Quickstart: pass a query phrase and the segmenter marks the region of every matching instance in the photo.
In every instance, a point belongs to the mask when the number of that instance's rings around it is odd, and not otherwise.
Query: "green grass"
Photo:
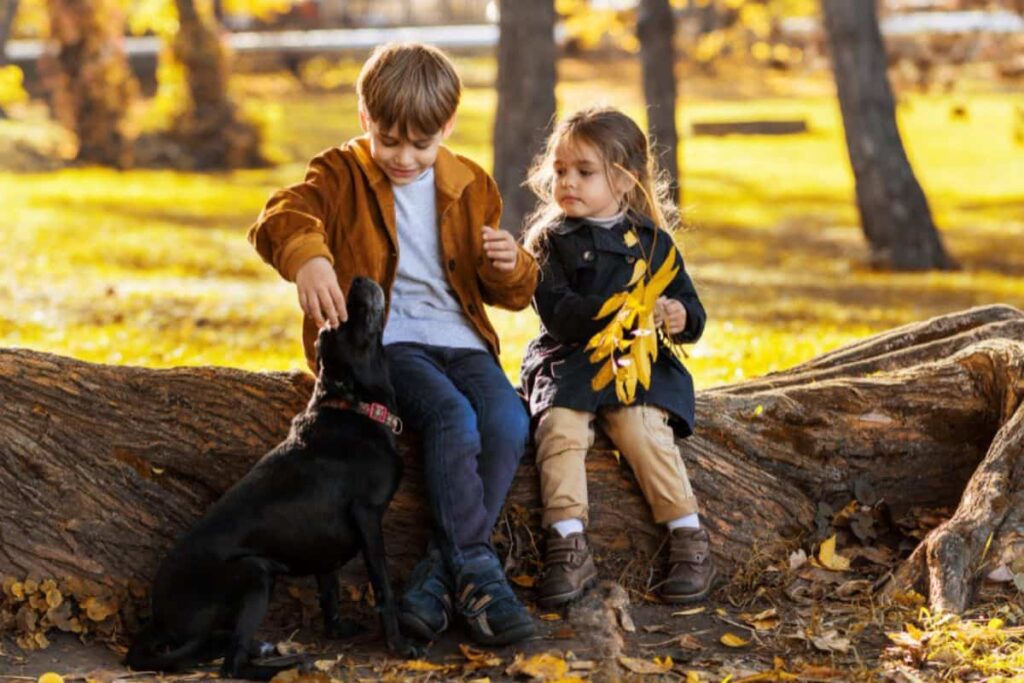
[[[715,79],[685,77],[679,117],[685,131],[693,120],[781,117],[806,118],[810,131],[798,136],[686,137],[682,153],[687,229],[679,239],[708,311],[710,323],[688,362],[700,387],[747,378],[792,365],[837,346],[896,325],[979,304],[1005,302],[1024,308],[1024,184],[1024,149],[1013,140],[1013,96],[996,92],[905,97],[898,113],[906,145],[949,249],[964,267],[955,273],[887,274],[867,269],[867,250],[860,232],[838,110],[828,79],[741,74]],[[224,174],[204,174],[86,168],[34,173],[0,171],[0,195],[5,211],[0,233],[7,261],[0,275],[0,345],[24,346],[100,362],[153,365],[219,364],[258,370],[303,367],[295,291],[257,257],[245,240],[245,231],[273,189],[300,180],[307,158],[358,133],[355,98],[349,86],[328,91],[304,90],[290,77],[273,75],[237,78],[235,88],[268,129],[270,150],[282,163],[272,168]],[[639,118],[643,110],[636,67],[626,62],[595,64],[564,60],[558,95],[563,110],[592,103],[616,104]],[[488,84],[494,63],[474,59],[451,146],[488,167],[495,94]],[[533,313],[492,312],[503,339],[503,366],[515,377],[524,345],[538,332]],[[15,111],[17,121],[0,121],[0,138],[55,136],[37,106]],[[966,102],[968,119],[950,118],[952,104]]]

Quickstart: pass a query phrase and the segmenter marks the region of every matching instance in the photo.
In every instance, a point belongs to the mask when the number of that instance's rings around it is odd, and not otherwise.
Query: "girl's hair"
[[[660,227],[674,232],[678,224],[678,208],[672,199],[667,177],[658,167],[645,134],[633,120],[615,108],[607,107],[597,107],[580,110],[560,122],[549,137],[543,152],[535,158],[526,182],[539,199],[536,209],[527,218],[524,234],[524,244],[527,250],[536,255],[547,230],[563,217],[563,213],[553,196],[554,166],[555,149],[562,143],[576,144],[582,142],[589,144],[598,152],[603,161],[609,182],[624,174],[632,179],[632,185],[623,197],[623,207],[648,216]]]

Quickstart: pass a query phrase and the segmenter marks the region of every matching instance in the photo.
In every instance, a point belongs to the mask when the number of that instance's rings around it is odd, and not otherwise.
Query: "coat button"
[[[449,259],[448,263],[448,267],[449,271],[454,271],[456,267],[456,263],[454,259]]]
[[[632,264],[636,261],[636,258],[631,255],[626,257],[626,259],[627,263]]]
[[[595,253],[591,250],[587,250],[583,252],[583,260],[586,262],[591,262],[595,260]]]

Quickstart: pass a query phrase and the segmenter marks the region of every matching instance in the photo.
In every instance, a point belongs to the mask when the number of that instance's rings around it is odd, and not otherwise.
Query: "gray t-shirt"
[[[435,172],[432,167],[407,185],[393,185],[396,226],[399,244],[399,259],[395,282],[392,289],[390,314],[382,337],[385,345],[402,342],[413,342],[436,346],[488,350],[487,345],[465,314],[447,280],[442,261],[436,202]]]

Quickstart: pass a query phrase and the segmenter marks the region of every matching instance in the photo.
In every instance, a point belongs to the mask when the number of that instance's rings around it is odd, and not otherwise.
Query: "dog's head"
[[[325,327],[320,330],[316,344],[318,371],[318,392],[321,396],[352,401],[375,401],[393,405],[393,397],[382,345],[385,299],[383,291],[373,280],[358,276],[353,281],[346,300],[348,320],[335,328]]]

